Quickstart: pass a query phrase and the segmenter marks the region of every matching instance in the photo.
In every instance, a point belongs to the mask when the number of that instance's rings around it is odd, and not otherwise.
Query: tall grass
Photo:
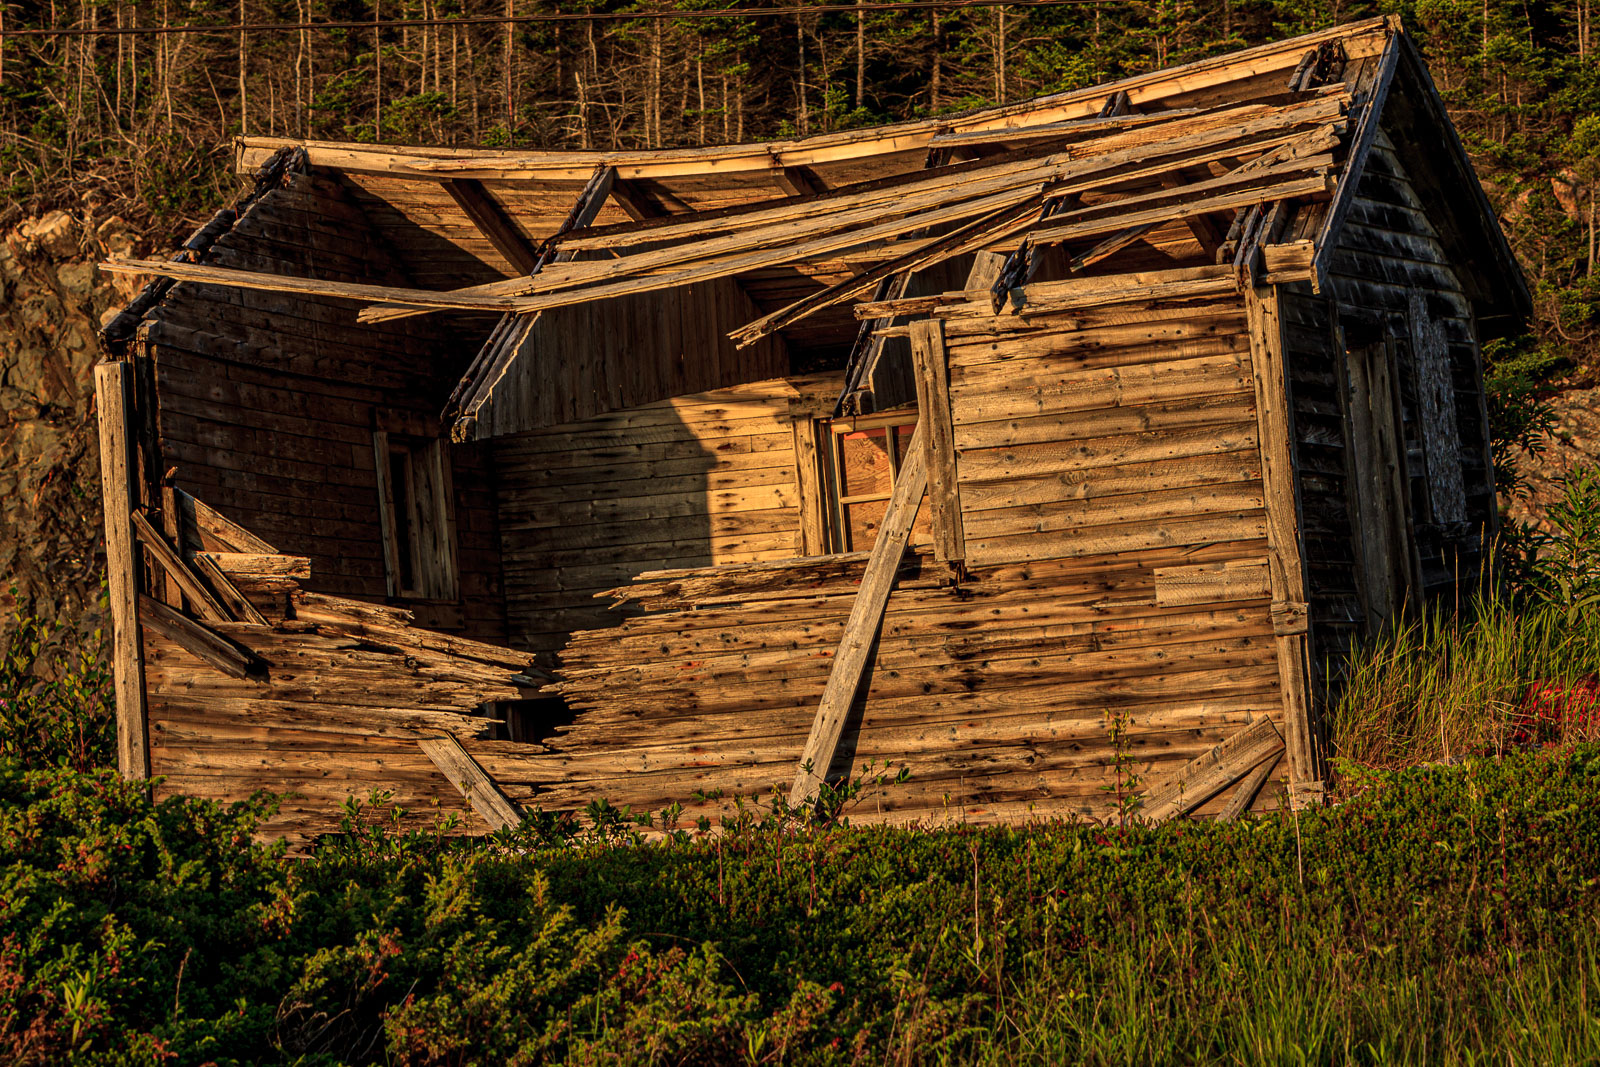
[[[1333,755],[1372,767],[1396,767],[1472,754],[1501,754],[1509,748],[1541,743],[1570,743],[1600,738],[1600,467],[1573,470],[1564,481],[1561,498],[1546,510],[1553,532],[1546,535],[1512,527],[1497,549],[1494,582],[1485,582],[1466,609],[1458,613],[1434,604],[1421,618],[1396,625],[1354,653],[1328,723]]]
[[[1067,971],[1069,983],[1056,974],[1036,973],[1015,985],[994,1025],[966,1051],[963,1060],[977,1064],[1481,1064],[1550,1065],[1600,1063],[1600,920],[1578,921],[1568,933],[1536,948],[1491,947],[1454,956],[1405,943],[1372,945],[1323,930],[1221,929],[1199,924],[1195,942],[1119,939]]]
[[[1527,744],[1600,740],[1600,611],[1571,612],[1555,602],[1519,605],[1509,598],[1484,594],[1461,617],[1436,608],[1419,621],[1391,629],[1353,656],[1346,682],[1328,722],[1333,754],[1368,766],[1395,767],[1474,754],[1496,754]]]

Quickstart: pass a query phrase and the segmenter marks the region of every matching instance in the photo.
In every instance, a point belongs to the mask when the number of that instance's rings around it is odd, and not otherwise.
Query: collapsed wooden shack
[[[1319,717],[1353,640],[1475,579],[1496,515],[1480,357],[1484,341],[1518,330],[1530,310],[1527,289],[1419,57],[1394,20],[1372,20],[1112,84],[984,111],[793,141],[655,152],[510,152],[241,139],[237,164],[256,184],[168,260],[107,264],[158,277],[105,331],[109,358],[98,370],[122,770],[172,791],[234,799],[264,788],[289,793],[270,831],[302,837],[336,829],[342,799],[381,788],[412,812],[457,811],[478,831],[516,820],[521,806],[573,811],[593,801],[701,815],[776,789],[801,799],[855,766],[909,766],[914,777],[854,813],[857,820],[946,822],[1105,815],[1131,769],[1153,818],[1314,801],[1324,780]]]

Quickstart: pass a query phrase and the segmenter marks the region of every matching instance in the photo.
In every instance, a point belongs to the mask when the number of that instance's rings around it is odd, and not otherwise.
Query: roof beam
[[[618,178],[612,182],[611,195],[627,214],[635,221],[665,217],[671,214],[635,182]]]
[[[809,167],[802,166],[786,166],[773,172],[774,182],[789,196],[807,196],[827,191]]]
[[[517,227],[501,205],[479,180],[471,179],[449,179],[442,183],[447,192],[499,254],[511,264],[517,274],[525,276],[532,273],[538,261],[538,253]]]

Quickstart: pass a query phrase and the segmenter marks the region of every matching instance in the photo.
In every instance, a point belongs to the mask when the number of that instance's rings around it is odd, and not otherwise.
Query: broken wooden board
[[[865,675],[906,545],[927,486],[926,452],[920,423],[910,441],[859,590],[853,603],[791,792],[790,803],[797,804],[815,796],[825,782],[858,690]]]
[[[1261,717],[1233,735],[1209,752],[1193,760],[1162,790],[1148,797],[1138,814],[1145,822],[1158,823],[1187,814],[1284,749],[1283,739],[1269,718]]]
[[[522,812],[505,795],[494,780],[477,763],[452,734],[439,737],[420,740],[416,743],[467,800],[471,806],[489,825],[497,830],[513,828],[522,822]]]

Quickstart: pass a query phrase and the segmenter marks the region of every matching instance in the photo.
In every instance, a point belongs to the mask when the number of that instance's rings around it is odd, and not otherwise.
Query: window
[[[394,598],[429,600],[455,600],[458,596],[455,543],[448,455],[444,442],[436,438],[416,437],[379,431],[373,434],[388,594]]]
[[[841,419],[823,424],[823,457],[825,472],[827,522],[831,550],[839,553],[870,550],[884,519],[892,490],[917,423],[915,413],[904,412],[875,418]],[[927,506],[919,509],[910,540],[912,544],[931,543],[931,517]]]

